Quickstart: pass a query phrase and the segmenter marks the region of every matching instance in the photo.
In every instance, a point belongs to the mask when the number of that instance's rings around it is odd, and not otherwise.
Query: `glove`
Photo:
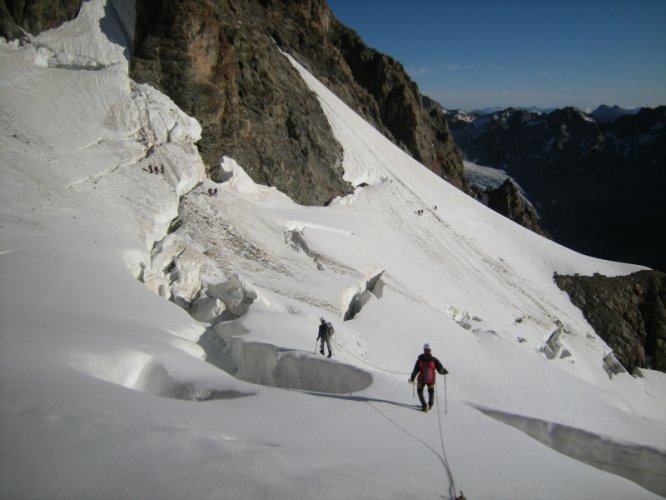
[[[449,373],[447,369],[445,368],[444,367],[442,374],[445,375]]]
[[[414,383],[414,379],[410,378],[409,380],[408,378],[408,382],[412,384]]]

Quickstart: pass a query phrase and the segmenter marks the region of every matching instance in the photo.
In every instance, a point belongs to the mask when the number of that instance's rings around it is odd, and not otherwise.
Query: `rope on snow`
[[[449,494],[450,498],[458,500],[459,497],[456,497],[456,492],[455,481],[446,454],[443,432],[442,427],[441,414],[439,402],[439,391],[437,388],[436,395],[436,401],[438,420],[439,434],[440,438],[441,452],[442,453],[441,458],[448,476],[449,480]],[[444,375],[444,379],[446,382],[446,375]],[[446,387],[445,389],[445,400],[446,398]]]
[[[439,406],[439,392],[437,388],[436,399],[441,450],[441,455],[419,438],[407,431],[385,415],[376,408],[367,400],[368,405],[389,421],[417,439],[439,456],[446,471],[449,479],[449,498],[456,500],[467,500],[461,489],[460,496],[456,496],[456,492],[455,481],[446,454],[441,418],[441,412]],[[331,339],[336,348],[341,350],[367,365],[384,372],[401,375],[409,375],[411,372],[400,372],[386,369],[382,367],[373,364],[346,349],[333,339]],[[447,395],[446,386],[446,375],[444,375],[445,393],[445,412],[448,413]]]
[[[384,372],[393,374],[404,375],[408,375],[412,372],[402,372],[390,370],[371,363],[364,359],[356,355],[342,346],[336,341],[333,339],[331,339],[335,347],[345,352],[360,361],[367,365]]]

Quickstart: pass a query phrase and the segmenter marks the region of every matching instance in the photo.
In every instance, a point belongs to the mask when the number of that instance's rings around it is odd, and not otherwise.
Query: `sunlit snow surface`
[[[297,65],[301,75],[318,96],[344,152],[345,176],[356,192],[325,207],[301,207],[274,189],[255,185],[232,158],[221,165],[228,180],[218,185],[208,180],[195,146],[202,129],[156,89],[129,81],[122,42],[132,24],[130,12],[91,0],[77,20],[35,38],[31,44],[0,43],[0,206],[0,497],[9,498],[447,498],[461,490],[470,499],[652,498],[666,494],[666,376],[646,370],[643,378],[606,374],[602,360],[610,351],[552,281],[553,272],[616,275],[632,272],[638,267],[586,258],[522,229],[451,187],[384,139]],[[407,377],[426,340],[451,374],[439,382],[437,406],[430,415],[419,412]],[[239,319],[219,323],[203,299],[198,321],[159,293],[183,305],[200,299],[201,285],[223,297]],[[320,316],[335,323],[334,357],[328,361],[314,351]],[[165,174],[148,171],[163,164]]]

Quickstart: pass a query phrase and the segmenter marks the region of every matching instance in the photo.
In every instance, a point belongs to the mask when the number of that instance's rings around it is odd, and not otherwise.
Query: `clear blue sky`
[[[367,45],[391,56],[402,64],[423,93],[450,109],[474,109],[493,106],[521,106],[560,107],[571,105],[586,109],[604,104],[628,107],[666,105],[666,0],[327,0],[331,10],[342,23],[356,31]]]

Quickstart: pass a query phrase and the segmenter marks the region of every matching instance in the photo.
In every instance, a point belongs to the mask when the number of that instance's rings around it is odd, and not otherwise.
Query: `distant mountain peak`
[[[590,113],[597,121],[607,122],[611,122],[623,116],[636,114],[641,108],[635,108],[629,109],[623,108],[617,105],[610,106],[602,104]]]

